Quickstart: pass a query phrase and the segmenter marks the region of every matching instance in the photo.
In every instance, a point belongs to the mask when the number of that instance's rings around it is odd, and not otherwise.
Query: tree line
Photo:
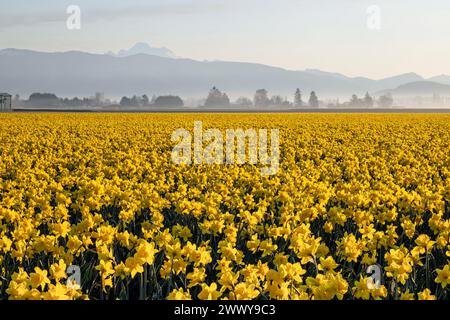
[[[61,98],[52,93],[34,93],[29,96],[28,100],[21,102],[18,94],[15,99],[18,103],[20,102],[25,105],[43,107],[84,107],[82,106],[93,107],[100,106],[103,102],[97,97],[93,97],[89,98],[85,97],[81,98],[76,97],[72,98]]]
[[[15,100],[29,106],[46,107],[94,107],[107,106],[113,104],[108,100],[103,100],[97,97],[86,98],[88,97],[80,98],[76,97],[72,98],[60,98],[56,95],[52,93],[32,93],[28,99],[22,102],[20,101],[20,97],[16,96]],[[121,107],[144,107],[148,106],[163,107],[184,107],[184,102],[179,96],[158,96],[160,97],[153,96],[151,101],[145,93],[144,95],[140,96],[135,95],[131,97],[122,97],[119,103]]]
[[[298,87],[294,94],[294,102],[292,103],[285,97],[277,95],[270,97],[268,91],[265,89],[260,89],[256,91],[253,100],[246,97],[239,97],[234,104],[235,105],[243,107],[250,107],[263,108],[270,107],[293,108],[319,108],[323,103],[319,99],[315,91],[310,92],[308,101],[303,101],[303,96],[301,91]],[[328,107],[370,108],[377,106],[383,108],[390,108],[393,104],[393,97],[389,94],[379,97],[376,101],[368,92],[363,98],[359,98],[355,93],[348,102],[341,103],[337,102],[326,105]],[[227,94],[220,91],[217,87],[213,87],[210,91],[208,96],[205,101],[204,106],[207,107],[228,107],[232,104]]]
[[[381,96],[377,99],[374,98],[367,92],[364,97],[360,98],[354,93],[348,102],[340,103],[339,100],[326,104],[319,99],[315,91],[310,92],[308,100],[304,102],[302,92],[298,87],[295,92],[292,103],[285,97],[278,95],[269,96],[269,92],[265,89],[257,89],[252,100],[246,97],[239,97],[233,104],[228,95],[217,88],[213,87],[204,101],[203,107],[208,108],[226,108],[232,106],[247,108],[253,107],[257,108],[278,107],[283,109],[296,108],[318,108],[322,106],[330,108],[372,108],[376,106],[382,108],[391,108],[393,105],[393,97],[389,94]],[[102,101],[98,97],[88,98],[60,98],[51,93],[33,93],[25,103],[27,105],[47,107],[78,107],[87,106],[96,107],[100,106],[111,105],[109,101]],[[130,97],[125,96],[121,98],[119,103],[121,107],[156,107],[160,108],[169,107],[184,107],[184,101],[178,96],[169,95],[163,96],[154,96],[150,99],[146,94],[142,95],[134,95]]]
[[[273,106],[277,106],[289,108],[290,107],[300,107],[308,105],[314,108],[319,106],[319,99],[314,91],[311,92],[309,100],[306,105],[302,100],[302,94],[298,88],[295,94],[295,100],[293,105],[286,97],[275,95],[270,98],[267,89],[260,89],[255,92],[255,94],[252,100],[246,97],[239,97],[234,104],[235,105],[243,107],[252,107],[263,108]],[[217,87],[213,87],[210,91],[204,103],[204,107],[228,107],[232,104],[227,94],[220,91]]]
[[[119,104],[123,107],[184,107],[184,102],[180,97],[171,95],[165,96],[160,96],[158,97],[154,96],[150,101],[148,96],[144,94],[145,95],[139,96],[135,95],[129,98],[130,97],[123,96]]]

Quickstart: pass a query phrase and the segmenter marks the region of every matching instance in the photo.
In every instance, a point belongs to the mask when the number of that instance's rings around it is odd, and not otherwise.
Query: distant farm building
[[[12,111],[12,97],[10,94],[4,93],[0,93],[0,112],[8,112]]]

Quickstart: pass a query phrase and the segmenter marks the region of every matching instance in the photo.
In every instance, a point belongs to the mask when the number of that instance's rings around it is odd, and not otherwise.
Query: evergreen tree
[[[312,108],[318,108],[319,106],[319,101],[317,96],[315,92],[316,91],[312,91],[310,95],[309,102],[309,106]]]
[[[144,94],[141,99],[142,101],[143,106],[148,106],[150,102],[148,96],[145,94]]]
[[[294,102],[294,106],[297,108],[301,108],[303,105],[302,96],[301,92],[299,88],[297,88],[295,94]]]

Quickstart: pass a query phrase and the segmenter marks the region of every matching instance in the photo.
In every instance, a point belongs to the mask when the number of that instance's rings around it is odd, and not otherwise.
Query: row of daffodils
[[[0,117],[0,299],[291,299],[450,299],[450,115],[247,114],[6,114]],[[277,174],[269,176],[260,175],[260,164],[179,165],[172,162],[172,132],[180,127],[191,131],[195,121],[202,121],[204,129],[273,128],[280,131],[280,164]]]

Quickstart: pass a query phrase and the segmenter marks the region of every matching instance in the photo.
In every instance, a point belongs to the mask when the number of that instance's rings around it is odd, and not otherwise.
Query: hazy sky
[[[222,60],[256,62],[297,70],[309,68],[342,73],[352,76],[363,76],[379,78],[407,72],[416,72],[426,77],[450,72],[450,1],[446,0],[215,0],[41,0],[18,0],[10,1],[2,0],[0,4],[0,48],[14,47],[47,51],[79,50],[100,53],[128,48],[137,42],[147,42],[156,47],[164,46],[175,52],[178,56],[200,60]],[[79,5],[82,11],[82,29],[69,31],[66,27],[66,8],[70,5]],[[374,30],[367,28],[367,7],[377,4],[381,10],[381,30]]]

